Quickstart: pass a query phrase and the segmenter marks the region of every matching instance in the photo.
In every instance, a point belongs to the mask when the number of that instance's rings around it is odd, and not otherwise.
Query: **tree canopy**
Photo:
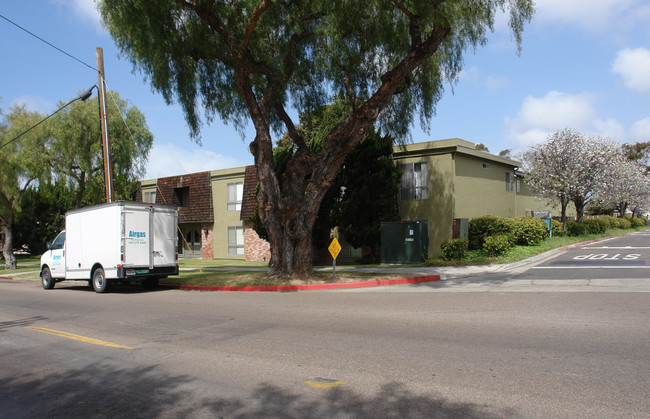
[[[48,237],[34,235],[25,225],[31,225],[32,230],[50,233],[52,228],[61,228],[62,218],[55,215],[53,211],[60,215],[72,207],[102,203],[104,195],[103,160],[97,98],[84,102],[78,101],[59,104],[57,112],[44,120],[44,116],[36,112],[31,112],[23,106],[11,108],[0,121],[0,218],[4,240],[3,252],[7,267],[12,265],[13,231],[17,222],[24,224],[17,228],[20,245],[29,244],[34,251],[41,250]],[[109,92],[110,101],[107,107],[107,118],[112,148],[111,154],[114,167],[114,185],[117,199],[134,199],[137,178],[144,174],[145,165],[154,137],[148,130],[144,116],[135,106],[131,106],[115,92]],[[24,132],[15,142],[11,139]],[[64,193],[66,197],[56,196]]]
[[[98,99],[96,98],[84,102],[78,101],[55,115],[47,124],[48,141],[44,149],[47,158],[46,163],[49,170],[50,178],[64,178],[75,192],[73,207],[77,207],[100,203],[104,200],[103,158],[98,109]],[[148,129],[145,117],[136,106],[131,106],[114,91],[107,91],[108,100],[106,109],[110,141],[116,199],[126,199],[133,188],[129,183],[144,175],[146,161],[153,142],[153,136]]]
[[[8,113],[2,115],[0,123],[0,224],[3,240],[3,253],[6,269],[15,269],[15,259],[13,255],[13,237],[12,228],[16,214],[19,210],[21,196],[33,181],[42,173],[43,163],[39,138],[43,139],[43,127],[39,126],[20,137],[20,141],[15,140],[18,135],[25,132],[39,122],[43,116],[36,112],[30,112],[23,106],[15,106],[10,109]]]
[[[526,166],[526,180],[536,192],[546,196],[557,198],[561,206],[561,218],[564,226],[566,222],[566,207],[571,200],[575,204],[578,222],[582,220],[585,207],[594,197],[612,204],[622,196],[624,187],[620,185],[624,178],[631,180],[635,175],[631,174],[634,170],[633,165],[642,175],[642,169],[636,164],[625,164],[621,147],[613,141],[596,136],[588,137],[577,131],[566,128],[549,136],[545,142],[532,146],[522,157]]]
[[[258,198],[260,217],[269,234],[272,252],[268,276],[309,276],[312,272],[311,231],[323,198],[345,157],[359,142],[371,125],[396,138],[404,139],[417,115],[426,129],[443,92],[444,83],[455,81],[462,67],[463,52],[485,44],[498,12],[505,11],[515,40],[519,46],[524,23],[532,17],[533,0],[437,1],[394,0],[390,1],[368,0],[353,1],[247,0],[228,2],[193,0],[136,1],[104,0],[99,4],[103,20],[120,49],[169,102],[179,101],[193,136],[198,137],[203,117],[208,122],[218,117],[240,128],[250,119],[257,135],[250,145],[260,183]],[[341,93],[350,106],[348,113],[328,132],[322,150],[310,151],[291,117],[293,107],[299,114],[328,104]],[[272,133],[287,132],[298,151],[287,163],[286,176],[280,180],[274,172]]]

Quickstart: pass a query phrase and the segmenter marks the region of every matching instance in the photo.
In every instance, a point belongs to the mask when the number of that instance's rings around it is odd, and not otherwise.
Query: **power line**
[[[1,145],[0,144],[0,149],[6,146],[15,141],[22,136],[31,130],[47,120],[74,102],[79,100],[86,101],[90,97],[92,93],[92,89],[97,86],[93,86],[78,97],[70,101],[49,115],[38,122],[9,141]]]
[[[79,59],[67,52],[61,49],[44,39],[33,33],[21,26],[4,16],[4,15],[0,14],[0,18],[1,18],[12,24],[22,30],[41,41],[60,52],[75,60],[89,68],[93,70],[98,71],[96,68]]]

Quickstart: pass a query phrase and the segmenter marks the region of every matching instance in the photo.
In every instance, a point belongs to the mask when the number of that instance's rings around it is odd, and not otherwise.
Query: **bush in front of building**
[[[469,222],[468,227],[469,245],[469,249],[473,250],[482,249],[486,238],[497,235],[503,235],[510,236],[509,240],[512,240],[513,224],[511,220],[502,217],[494,216],[482,216],[473,218]]]
[[[516,245],[533,246],[540,244],[544,239],[548,237],[548,228],[546,222],[541,219],[527,216],[521,216],[512,219],[514,240]]]
[[[468,239],[461,238],[457,238],[444,241],[441,245],[441,251],[444,258],[448,260],[455,259],[462,259],[467,251],[469,242]]]
[[[605,222],[607,222],[608,226],[609,229],[618,228],[618,223],[617,218],[607,215],[605,216],[599,217],[599,219]]]
[[[619,229],[629,229],[633,226],[632,225],[631,221],[625,218],[617,218],[618,226]]]
[[[630,217],[629,220],[633,228],[640,227],[648,226],[648,219],[647,219],[643,217]]]
[[[490,236],[486,237],[483,244],[483,250],[490,256],[497,256],[507,253],[511,246],[511,237],[506,234],[497,234],[499,235]]]
[[[579,236],[588,234],[588,226],[583,223],[579,223],[573,220],[569,220],[566,224],[566,232],[567,236]]]
[[[609,222],[600,218],[593,218],[589,219],[583,219],[583,223],[586,227],[588,234],[598,234],[605,231],[609,228]]]

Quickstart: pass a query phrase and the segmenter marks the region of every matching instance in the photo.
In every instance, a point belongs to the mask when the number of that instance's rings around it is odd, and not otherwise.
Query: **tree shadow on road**
[[[328,390],[320,398],[308,397],[289,393],[275,386],[267,384],[260,385],[252,395],[254,401],[253,405],[244,406],[237,400],[226,403],[222,400],[210,403],[208,407],[217,416],[241,418],[408,418],[495,418],[518,417],[513,411],[493,413],[488,407],[472,403],[456,403],[432,396],[413,393],[398,382],[384,384],[376,395],[366,396],[344,387],[338,387]]]
[[[252,393],[233,398],[211,393],[217,391],[187,375],[172,375],[161,371],[160,367],[116,368],[105,363],[72,370],[43,374],[39,373],[0,379],[0,411],[3,417],[20,418],[46,417],[139,418],[195,417],[220,418],[469,418],[501,418],[519,416],[511,411],[494,412],[494,408],[473,403],[455,403],[441,397],[413,393],[400,383],[386,383],[375,395],[363,395],[346,386],[325,390],[306,387],[304,393],[297,394],[270,384],[259,384]]]

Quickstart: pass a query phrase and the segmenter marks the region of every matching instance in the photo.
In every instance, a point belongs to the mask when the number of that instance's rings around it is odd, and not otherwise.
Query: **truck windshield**
[[[63,249],[64,248],[65,238],[65,230],[58,235],[54,241],[51,246],[51,250]]]

